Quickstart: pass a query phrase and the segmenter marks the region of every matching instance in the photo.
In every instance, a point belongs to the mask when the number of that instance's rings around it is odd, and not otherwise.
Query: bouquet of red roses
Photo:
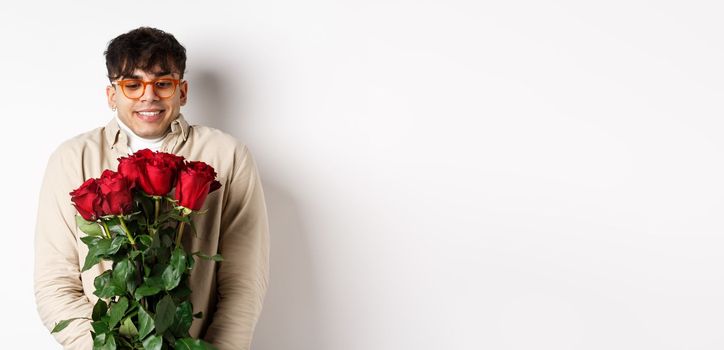
[[[81,238],[89,251],[81,271],[87,270],[102,260],[112,261],[112,268],[102,273],[94,280],[95,294],[99,298],[92,311],[92,327],[93,349],[142,349],[149,350],[172,349],[215,349],[211,344],[190,337],[189,330],[194,317],[201,318],[201,313],[193,314],[188,279],[190,272],[194,265],[194,257],[222,261],[221,255],[208,256],[200,252],[188,253],[181,244],[184,227],[189,226],[195,234],[191,214],[199,212],[208,194],[221,187],[213,168],[204,162],[185,160],[182,156],[143,149],[127,157],[119,158],[118,171],[105,170],[100,177],[87,180],[81,186],[70,193],[72,202],[79,214],[76,218],[79,229],[87,235]],[[51,332],[60,332],[73,320],[89,318],[79,317],[58,322]]]

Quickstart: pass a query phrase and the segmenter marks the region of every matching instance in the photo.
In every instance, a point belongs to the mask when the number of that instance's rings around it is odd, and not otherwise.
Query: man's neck
[[[165,134],[157,138],[146,138],[139,136],[132,130],[126,125],[122,122],[120,118],[116,114],[116,120],[118,124],[122,131],[126,133],[128,140],[128,145],[132,153],[141,149],[148,148],[154,151],[159,150],[163,141]]]

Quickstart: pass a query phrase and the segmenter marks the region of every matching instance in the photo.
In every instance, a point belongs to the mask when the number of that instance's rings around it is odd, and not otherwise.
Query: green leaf
[[[103,350],[115,350],[117,349],[116,345],[115,338],[113,335],[109,334],[104,348],[100,349]]]
[[[189,222],[189,216],[188,216],[191,212],[191,210],[180,206],[175,206],[174,209],[164,213],[159,217],[159,221],[166,221],[170,219],[179,222]],[[186,211],[186,216],[181,215]]]
[[[157,294],[162,290],[162,288],[158,286],[154,286],[142,285],[142,286],[136,289],[134,294],[135,300],[139,300],[144,297]]]
[[[106,245],[110,245],[110,240],[104,238],[87,236],[85,237],[81,237],[81,239],[88,247],[88,253],[85,259],[83,268],[80,270],[83,272],[89,269],[98,263],[101,259],[99,256],[99,250],[104,248]]]
[[[162,235],[163,229],[152,236],[153,241],[151,245],[152,248],[160,248],[162,244]]]
[[[146,248],[151,247],[151,246],[153,242],[153,238],[149,235],[139,235],[136,237],[136,241],[140,243],[142,246]]]
[[[126,317],[123,321],[120,327],[119,332],[120,334],[125,336],[128,338],[132,338],[138,335],[139,333],[136,327],[131,318],[132,317]]]
[[[116,348],[115,338],[111,334],[103,333],[104,334],[99,334],[94,338],[93,345],[93,350],[115,350]]]
[[[175,314],[176,306],[172,298],[167,295],[159,301],[156,307],[155,325],[157,334],[163,334],[168,328],[173,323]]]
[[[179,286],[170,291],[169,292],[170,295],[176,299],[174,300],[184,300],[189,298],[187,297],[191,294],[191,290],[185,283],[181,283]],[[182,281],[184,280],[182,277]]]
[[[118,252],[118,251],[128,240],[122,236],[117,236],[112,239],[93,237],[88,238],[84,237],[80,238],[88,245],[89,250],[85,260],[84,265],[81,271],[84,272],[92,267],[102,260],[104,256],[109,256]]]
[[[51,331],[51,333],[54,333],[59,332],[66,328],[71,322],[80,319],[88,319],[84,317],[75,317],[77,318],[73,318],[65,320],[59,321],[54,327]]]
[[[182,339],[177,339],[174,348],[177,350],[215,350],[218,349],[211,344],[199,339],[184,338]]]
[[[102,237],[92,236],[85,236],[80,238],[82,242],[86,244],[89,247],[96,244],[99,240],[103,239]]]
[[[114,285],[110,283],[108,283],[103,289],[94,291],[94,294],[100,298],[110,298],[115,296],[119,296],[125,293],[124,292],[124,291],[119,289]]]
[[[113,335],[109,334],[105,346],[100,350],[116,350],[116,344],[115,339]]]
[[[99,298],[95,305],[94,306],[92,313],[92,318],[95,322],[96,321],[100,320],[102,316],[104,316],[107,312],[108,307],[105,301],[104,300]]]
[[[81,272],[84,272],[100,262],[101,258],[98,257],[93,249],[90,249],[88,253],[84,262],[83,268],[82,268]]]
[[[99,223],[86,221],[83,217],[77,214],[75,218],[78,228],[89,236],[103,236],[103,232]]]
[[[133,343],[126,338],[122,337],[118,337],[117,340],[119,344],[117,345],[118,349],[126,350],[135,349],[137,348],[136,345],[140,346],[140,344],[136,343],[136,339],[133,340]]]
[[[120,220],[115,216],[109,216],[107,221],[106,222],[110,230],[111,234],[112,237],[119,236],[125,236],[125,232],[120,224]]]
[[[135,284],[135,266],[134,262],[129,260],[127,258],[118,262],[115,266],[113,270],[111,283],[119,290],[126,291],[129,284],[133,287]]]
[[[111,329],[110,328],[107,321],[105,320],[98,320],[100,321],[93,322],[91,325],[93,329],[93,331],[97,334],[109,333]]]
[[[163,288],[163,282],[160,277],[156,276],[146,278],[143,284],[135,290],[134,296],[136,300],[140,300],[143,297],[158,294]]]
[[[136,218],[140,216],[142,213],[142,211],[138,211],[124,215],[123,216],[124,220],[128,222],[131,221],[136,220]]]
[[[93,344],[93,350],[99,349],[103,346],[105,345],[107,333],[100,333],[95,336]]]
[[[152,335],[142,341],[143,346],[145,350],[161,350],[162,348],[162,336]]]
[[[113,335],[104,333],[105,334],[98,334],[94,340],[93,346],[93,350],[116,350],[116,346],[115,339]]]
[[[93,250],[97,252],[96,255],[101,255],[102,253],[103,252],[108,250],[111,244],[112,240],[113,239],[103,238],[102,239],[98,239],[95,243],[96,244],[88,249]]]
[[[187,270],[190,271],[194,268],[195,262],[195,260],[192,255],[187,255]]]
[[[216,261],[218,262],[223,261],[223,257],[219,254],[216,254],[212,256],[210,256],[200,252],[195,252],[192,254],[206,260],[211,260]]]
[[[173,333],[178,337],[189,337],[188,331],[192,323],[193,319],[192,310],[192,306],[189,301],[185,301],[177,306],[176,311],[176,315],[175,320],[173,326]]]
[[[113,268],[113,274],[111,280],[112,285],[119,290],[126,291],[127,289],[129,293],[133,293],[136,288],[136,262],[127,258],[125,258],[117,263]]]
[[[143,339],[147,335],[152,331],[155,327],[154,321],[151,315],[142,307],[140,307],[138,312],[139,326],[140,326],[139,333],[139,338]]]
[[[109,326],[112,330],[118,322],[123,318],[128,307],[128,299],[125,297],[121,297],[117,303],[111,305]]]
[[[182,275],[185,271],[187,266],[187,262],[186,261],[187,257],[185,251],[177,247],[173,252],[169,264],[163,272],[162,277],[164,284],[164,289],[168,291],[176,287],[179,283]]]
[[[112,239],[112,240],[107,248],[102,250],[99,247],[99,255],[111,255],[116,253],[122,247],[124,243],[128,242],[127,238],[124,236],[117,236]]]
[[[112,270],[106,270],[95,278],[94,281],[94,288],[95,286],[96,291],[104,288],[106,283],[110,281]]]
[[[100,298],[107,298],[111,297],[115,295],[113,290],[111,286],[110,287],[110,282],[112,270],[106,270],[101,274],[94,279],[94,284],[95,290],[93,293]]]
[[[123,294],[125,292],[123,290],[119,290],[115,285],[111,283],[111,275],[114,270],[106,270],[100,275],[95,278],[94,283],[95,290],[93,293],[100,298],[108,298],[119,295]]]

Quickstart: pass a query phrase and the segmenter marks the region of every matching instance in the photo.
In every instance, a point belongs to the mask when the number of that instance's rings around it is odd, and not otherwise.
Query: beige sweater
[[[196,125],[190,126],[181,114],[171,125],[171,130],[165,137],[160,151],[182,155],[188,160],[204,161],[214,167],[223,186],[208,196],[204,207],[208,212],[194,216],[198,237],[188,234],[183,236],[184,246],[192,251],[200,251],[210,255],[220,253],[225,258],[223,262],[198,260],[190,276],[191,298],[195,312],[203,311],[203,319],[195,319],[190,330],[191,335],[209,341],[221,350],[249,349],[254,329],[260,314],[269,279],[269,237],[267,213],[261,181],[252,155],[246,146],[227,134],[213,128]],[[76,210],[71,204],[69,192],[78,187],[87,179],[99,177],[104,169],[117,170],[118,158],[129,154],[126,135],[120,129],[114,117],[107,125],[76,136],[61,144],[49,159],[40,194],[35,236],[35,265],[34,286],[38,312],[45,326],[50,330],[57,321],[81,316],[89,317],[97,298],[93,293],[93,279],[112,265],[105,261],[81,274],[80,268],[89,250],[80,239],[84,234],[75,225]],[[89,320],[78,320],[54,337],[67,349],[92,349]]]

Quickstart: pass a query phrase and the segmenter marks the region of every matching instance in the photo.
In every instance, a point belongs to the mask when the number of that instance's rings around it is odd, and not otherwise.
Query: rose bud
[[[102,206],[103,215],[121,215],[126,214],[132,211],[133,203],[133,196],[131,191],[134,185],[131,181],[119,173],[109,170],[105,170],[98,181],[102,198]]]
[[[72,202],[80,215],[87,221],[96,221],[100,215],[101,217],[101,198],[100,189],[98,185],[97,180],[92,178],[87,180],[77,189],[70,192]]]
[[[178,181],[176,185],[175,198],[180,206],[196,211],[200,210],[208,194],[220,188],[222,184],[215,179],[216,173],[211,166],[203,162],[196,161],[186,162],[184,167],[180,170]]]

